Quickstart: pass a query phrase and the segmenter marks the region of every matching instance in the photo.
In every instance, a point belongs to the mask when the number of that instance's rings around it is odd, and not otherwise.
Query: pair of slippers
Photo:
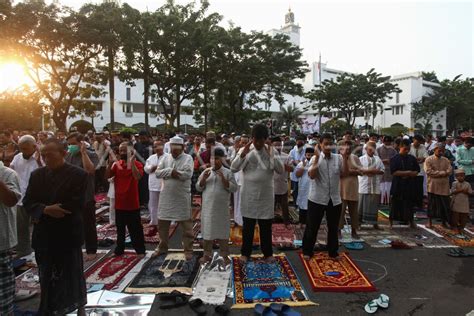
[[[256,304],[254,310],[256,315],[269,316],[301,316],[301,313],[298,312],[294,310],[289,306],[285,304],[275,303],[273,303],[269,305],[271,306],[265,306],[261,304]]]
[[[367,313],[372,314],[374,314],[378,309],[379,308],[387,309],[389,306],[389,298],[386,294],[381,294],[378,298],[371,301],[365,305],[364,309]]]
[[[466,253],[464,249],[462,248],[451,248],[447,255],[453,257],[474,257],[474,253]]]
[[[192,310],[199,316],[203,316],[207,314],[206,306],[205,306],[203,301],[200,299],[194,299],[189,301],[189,305]],[[225,305],[220,305],[215,307],[215,311],[217,315],[228,315],[230,311],[229,307]]]
[[[191,309],[199,316],[203,316],[207,314],[206,307],[204,303],[201,299],[197,299],[189,300],[188,296],[175,290],[174,292],[168,293],[158,294],[161,303],[159,307],[161,309],[170,309],[180,307],[188,304]],[[230,311],[229,307],[225,305],[220,305],[215,308],[215,312],[219,315],[227,315]]]

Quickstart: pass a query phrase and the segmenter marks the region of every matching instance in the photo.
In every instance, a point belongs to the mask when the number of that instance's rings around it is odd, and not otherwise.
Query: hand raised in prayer
[[[130,156],[130,162],[133,163],[136,161],[136,152],[137,151],[133,150]]]
[[[203,179],[205,179],[205,180],[209,178],[211,174],[211,169],[206,169],[203,173]]]
[[[224,187],[228,188],[229,187],[229,183],[227,179],[225,177],[222,171],[221,170],[217,170],[219,171],[216,171],[216,174],[220,177],[222,182],[224,186]]]
[[[84,141],[81,141],[80,146],[80,150],[81,154],[86,154],[86,149],[87,149],[86,145]]]
[[[52,204],[54,205],[47,206],[43,211],[43,213],[54,218],[62,218],[69,214],[71,214],[71,212],[62,208],[61,205],[62,204]]]
[[[250,151],[251,150],[250,147],[251,146],[253,142],[251,141],[249,142],[245,145],[243,150],[241,154],[241,158],[244,158]]]
[[[175,169],[173,169],[171,173],[171,177],[177,179],[179,178],[181,174]]]
[[[265,149],[267,153],[270,157],[273,157],[273,146],[270,144],[267,145],[269,146],[264,146]]]

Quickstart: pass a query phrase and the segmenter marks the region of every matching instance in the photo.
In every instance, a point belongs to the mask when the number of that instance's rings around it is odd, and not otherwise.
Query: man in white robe
[[[258,221],[260,232],[261,251],[268,262],[274,261],[272,246],[272,232],[271,228],[274,215],[274,188],[273,179],[274,171],[281,174],[284,170],[283,165],[273,147],[265,144],[268,137],[268,130],[266,126],[262,124],[255,124],[252,130],[252,142],[250,142],[244,147],[240,149],[231,166],[231,171],[235,173],[242,170],[243,176],[243,181],[241,189],[240,206],[243,219],[243,230],[242,234],[243,240],[240,260],[245,263],[251,256],[255,225]]]
[[[172,221],[179,222],[183,230],[182,240],[186,259],[189,260],[192,258],[194,237],[192,229],[191,208],[191,179],[193,172],[193,160],[191,156],[184,153],[184,142],[182,138],[175,136],[170,141],[171,154],[161,160],[155,173],[158,178],[162,179],[162,189],[160,195],[158,210],[158,231],[160,242],[155,252],[156,255],[168,252],[168,240],[169,228]]]

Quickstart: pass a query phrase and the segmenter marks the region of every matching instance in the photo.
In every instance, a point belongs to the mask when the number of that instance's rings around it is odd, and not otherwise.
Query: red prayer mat
[[[433,225],[433,228],[430,228],[433,230],[444,237],[447,240],[451,243],[457,246],[462,247],[474,247],[474,235],[465,230],[464,230],[463,234],[463,238],[458,238],[461,236],[459,236],[457,231],[446,228],[441,225]]]
[[[159,240],[158,232],[155,228],[155,227],[148,224],[144,224],[143,227],[145,242],[148,243],[159,243],[160,239]],[[175,222],[170,224],[169,234],[168,235],[170,239],[176,230],[178,223]]]
[[[101,204],[107,202],[108,202],[108,200],[107,193],[99,193],[95,195],[95,201],[96,203]]]
[[[115,225],[110,224],[106,224],[98,228],[97,229],[97,236],[98,240],[101,240],[110,239],[114,241],[118,240],[117,239],[117,230]],[[128,233],[126,233],[126,236],[128,236]]]
[[[123,278],[141,259],[136,256],[135,252],[126,252],[120,256],[115,256],[106,258],[100,261],[95,264],[85,273],[86,283],[89,284],[104,284],[104,289],[110,290],[116,286]]]
[[[305,260],[302,253],[300,251],[299,255],[314,291],[333,292],[369,292],[376,291],[375,287],[351,259],[347,253],[341,253],[337,260],[329,257],[326,252],[316,252],[310,260]]]
[[[295,229],[294,225],[290,225],[286,226],[285,224],[279,224],[281,223],[277,224],[273,224],[272,227],[272,244],[277,247],[294,247],[295,235]]]
[[[242,244],[242,227],[240,226],[233,226],[235,227],[231,227],[230,238],[231,241],[233,245],[237,246],[241,246]],[[254,245],[258,245],[260,244],[260,240],[259,227],[257,224],[255,227],[253,243]]]

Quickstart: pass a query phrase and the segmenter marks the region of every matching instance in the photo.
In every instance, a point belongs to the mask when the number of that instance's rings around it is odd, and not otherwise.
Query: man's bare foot
[[[276,260],[277,259],[273,256],[268,256],[270,257],[265,257],[265,262],[268,263],[274,263]]]
[[[210,262],[211,262],[212,258],[208,255],[205,255],[199,259],[200,264],[206,264]]]
[[[185,260],[188,261],[192,260],[193,256],[193,253],[185,253]]]
[[[97,258],[97,254],[96,253],[94,254],[85,254],[84,259],[87,262],[95,260]]]
[[[239,261],[242,263],[247,263],[249,258],[247,256],[243,256],[243,255],[239,257]]]

